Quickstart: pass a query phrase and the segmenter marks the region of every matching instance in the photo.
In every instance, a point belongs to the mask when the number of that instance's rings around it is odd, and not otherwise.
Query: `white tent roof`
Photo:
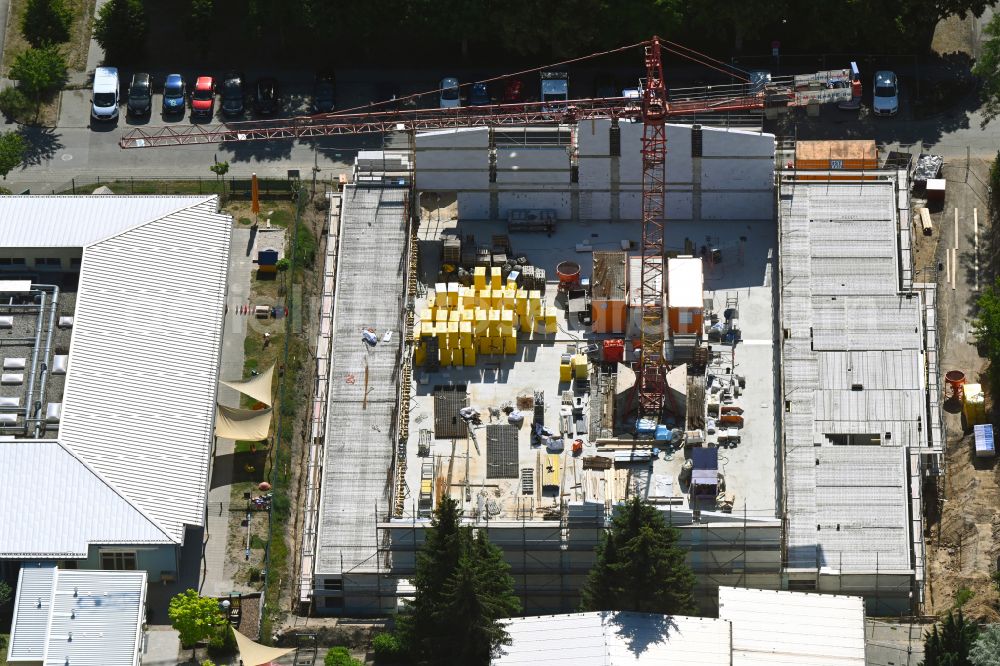
[[[51,563],[30,563],[21,568],[12,624],[8,660],[11,664],[21,661],[78,666],[135,666],[139,663],[142,626],[145,621],[146,571],[130,571],[60,570]]]
[[[255,440],[262,440],[267,437],[270,427],[272,416],[272,408],[257,410],[238,409],[221,405],[217,405],[215,425],[215,435],[221,438],[250,441]]]
[[[247,379],[233,380],[222,380],[220,383],[224,385],[259,401],[268,406],[273,405],[272,387],[272,383],[274,364],[268,368],[268,369],[256,376],[253,376]]]
[[[199,526],[203,523],[221,351],[232,218],[216,213],[216,198],[164,198],[170,201],[196,204],[85,247],[78,290],[70,356],[73,361],[66,379],[59,439],[129,501],[153,519],[176,543],[182,543],[185,525]],[[151,197],[152,212],[167,209]],[[60,203],[53,203],[54,212],[62,210]]]
[[[296,649],[294,648],[278,648],[261,645],[253,641],[239,632],[233,629],[239,652],[241,661],[244,666],[261,666],[292,652]]]

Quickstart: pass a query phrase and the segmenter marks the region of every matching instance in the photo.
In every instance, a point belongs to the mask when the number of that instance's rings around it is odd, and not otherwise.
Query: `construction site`
[[[134,130],[121,139],[123,148],[376,132],[401,132],[410,142],[406,150],[362,151],[331,205],[298,582],[299,609],[320,615],[377,616],[394,613],[413,591],[408,581],[434,510],[446,495],[458,501],[463,521],[484,531],[505,552],[525,614],[575,610],[603,530],[622,501],[637,496],[657,507],[678,532],[697,580],[695,597],[704,613],[717,613],[720,585],[862,596],[869,616],[918,615],[926,593],[922,490],[941,474],[942,441],[934,283],[913,273],[911,171],[879,156],[873,141],[794,142],[763,131],[763,120],[788,113],[818,115],[821,105],[858,105],[861,93],[857,67],[695,90],[666,90],[660,48],[679,54],[679,45],[656,38],[642,45],[645,70],[635,96],[358,114],[348,111],[290,125]]]

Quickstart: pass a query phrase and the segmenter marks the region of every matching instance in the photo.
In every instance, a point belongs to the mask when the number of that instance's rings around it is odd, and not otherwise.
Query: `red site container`
[[[603,346],[603,357],[605,362],[622,362],[624,358],[624,352],[625,348],[623,339],[609,339],[604,341]]]

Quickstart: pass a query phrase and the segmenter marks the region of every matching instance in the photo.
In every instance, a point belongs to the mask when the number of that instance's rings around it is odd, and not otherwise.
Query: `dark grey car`
[[[134,116],[142,116],[147,115],[151,112],[152,96],[152,87],[150,74],[146,73],[137,73],[133,75],[131,83],[128,90],[127,109],[127,113]]]

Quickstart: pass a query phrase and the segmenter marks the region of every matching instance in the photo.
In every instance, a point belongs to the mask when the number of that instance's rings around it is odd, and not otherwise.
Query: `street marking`
[[[950,262],[951,254],[950,249],[946,248],[945,255],[945,280],[946,284],[950,282],[951,270],[951,260]]]
[[[958,213],[957,206],[954,210],[954,246],[955,250],[958,248],[959,238]]]
[[[979,264],[978,241],[978,209],[974,207],[974,264],[975,286],[975,291],[979,292]]]
[[[61,155],[61,160],[65,162],[71,161],[73,159],[73,155],[68,153],[65,153]]]
[[[952,254],[952,277],[951,275],[952,290],[956,289],[957,260],[957,248],[954,248],[951,250]]]

